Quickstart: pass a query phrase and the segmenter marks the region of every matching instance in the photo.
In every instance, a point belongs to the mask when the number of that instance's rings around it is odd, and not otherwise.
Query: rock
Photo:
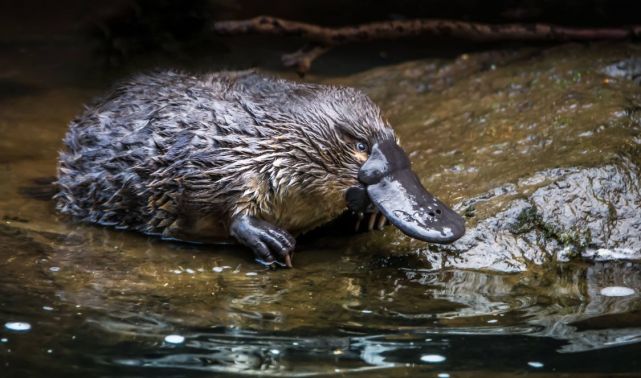
[[[428,189],[452,204],[468,218],[466,235],[451,246],[430,246],[407,239],[398,232],[387,231],[385,236],[368,243],[366,248],[382,248],[384,242],[395,252],[419,251],[432,268],[487,269],[508,272],[523,271],[534,266],[580,258],[591,259],[641,259],[641,223],[639,174],[641,142],[641,91],[634,81],[639,75],[639,59],[628,57],[637,51],[633,45],[597,45],[592,46],[568,45],[539,51],[491,52],[463,55],[452,62],[420,61],[378,69],[345,79],[341,83],[362,87],[380,104],[399,134],[401,143],[410,154],[415,169]]]
[[[632,80],[637,84],[641,84],[641,58],[636,57],[636,58],[625,59],[615,63],[607,66],[602,69],[601,72],[606,75],[615,78],[622,78]]]
[[[641,201],[641,193],[637,167],[632,165],[608,165],[598,168],[568,169],[555,169],[542,172],[530,180],[544,180],[551,183],[538,189],[526,199],[518,199],[509,203],[506,210],[479,222],[467,231],[464,237],[450,246],[441,246],[424,252],[428,254],[443,253],[454,253],[455,257],[444,262],[443,267],[456,266],[463,260],[467,268],[513,271],[525,270],[530,263],[541,264],[554,258],[564,261],[573,256],[581,256],[600,260],[613,259],[641,259],[641,209],[638,205]],[[496,199],[496,195],[488,195],[466,203],[468,209],[486,198]],[[609,254],[603,251],[618,251]]]

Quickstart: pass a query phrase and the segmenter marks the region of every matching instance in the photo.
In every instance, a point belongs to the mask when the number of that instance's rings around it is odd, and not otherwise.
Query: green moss
[[[534,206],[528,208],[523,210],[517,217],[516,223],[511,226],[510,230],[511,232],[518,235],[529,231],[537,227],[542,221],[541,217]]]
[[[465,217],[470,218],[474,217],[476,212],[476,209],[474,205],[472,205],[468,207],[463,212]]]
[[[586,249],[591,242],[592,238],[589,230],[574,230],[566,231],[560,230],[548,223],[544,222],[543,218],[538,212],[535,206],[531,206],[520,213],[517,217],[515,224],[510,228],[510,232],[517,235],[532,231],[538,231],[543,238],[549,240],[555,240],[564,247],[574,247],[575,251],[580,252]]]

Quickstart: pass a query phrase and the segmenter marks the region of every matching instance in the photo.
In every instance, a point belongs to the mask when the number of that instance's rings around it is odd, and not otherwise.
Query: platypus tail
[[[30,198],[43,201],[50,201],[57,192],[58,191],[57,186],[55,183],[57,179],[54,177],[41,177],[39,178],[32,179],[30,184],[19,188],[19,193],[24,196]]]

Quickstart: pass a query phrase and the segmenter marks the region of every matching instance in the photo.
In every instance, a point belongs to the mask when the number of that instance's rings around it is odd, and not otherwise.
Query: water
[[[88,99],[104,90],[120,74],[97,68],[90,57],[63,41],[57,47],[34,46],[18,59],[6,58],[0,76],[4,81],[0,101],[0,324],[27,324],[31,327],[0,329],[0,364],[3,376],[167,376],[256,375],[291,376],[346,375],[363,376],[494,377],[530,374],[576,376],[637,376],[641,371],[641,264],[634,260],[558,262],[539,255],[514,274],[491,251],[477,257],[492,269],[477,270],[464,256],[437,254],[449,263],[441,270],[425,244],[410,241],[391,228],[376,234],[341,235],[328,231],[302,241],[292,270],[267,271],[252,262],[251,253],[236,246],[206,246],[166,242],[133,233],[74,223],[56,213],[51,202],[32,198],[40,187],[32,180],[55,175],[56,154],[67,123]],[[432,60],[379,69],[353,76],[313,77],[309,80],[356,85],[366,89],[390,117],[426,185],[447,202],[457,203],[519,179],[528,181],[510,197],[544,184],[527,178],[543,169],[612,161],[626,152],[639,132],[634,113],[619,115],[624,103],[640,98],[639,89],[632,81],[604,85],[595,67],[635,51],[633,47],[621,45],[610,48],[567,48],[541,52],[524,50],[515,55],[461,57],[456,60]],[[477,218],[493,214],[506,200],[502,198],[477,208]],[[522,84],[537,79],[526,94]]]

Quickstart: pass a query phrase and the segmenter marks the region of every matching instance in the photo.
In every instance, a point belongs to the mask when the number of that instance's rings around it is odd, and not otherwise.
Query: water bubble
[[[42,309],[46,311],[53,311],[54,309],[53,307],[47,306],[43,306]]]
[[[180,344],[184,342],[185,341],[185,337],[181,335],[171,334],[173,335],[167,335],[164,339],[165,342],[173,344]]]
[[[185,270],[188,274],[193,274],[196,272],[192,269],[188,268]]]
[[[2,338],[1,337],[0,342],[5,343],[9,342],[8,341],[8,338]]]
[[[53,266],[48,269],[52,272],[59,272],[61,268],[57,266]]]
[[[436,376],[439,378],[448,378],[450,377],[449,373],[440,373]]]
[[[631,288],[619,286],[610,286],[612,287],[607,287],[603,288],[600,290],[600,294],[604,296],[615,297],[629,296],[635,294],[635,290]]]
[[[492,324],[494,323],[496,323],[499,321],[496,319],[491,319],[486,322]]]
[[[420,357],[421,361],[431,363],[438,363],[442,362],[446,360],[446,357],[440,355],[434,354],[426,354],[428,355],[423,355]]]
[[[31,329],[31,325],[29,323],[25,322],[9,322],[5,323],[5,328],[6,328],[13,331],[21,332],[25,332],[30,330]]]
[[[213,267],[212,270],[214,272],[219,273],[223,271],[225,269],[222,267]]]
[[[255,276],[258,274],[255,272],[248,272],[244,275],[249,276]]]
[[[537,368],[541,368],[545,365],[543,363],[536,361],[531,361],[527,363],[530,367]]]
[[[277,355],[280,354],[280,350],[276,349],[272,349],[270,350],[271,354]]]

